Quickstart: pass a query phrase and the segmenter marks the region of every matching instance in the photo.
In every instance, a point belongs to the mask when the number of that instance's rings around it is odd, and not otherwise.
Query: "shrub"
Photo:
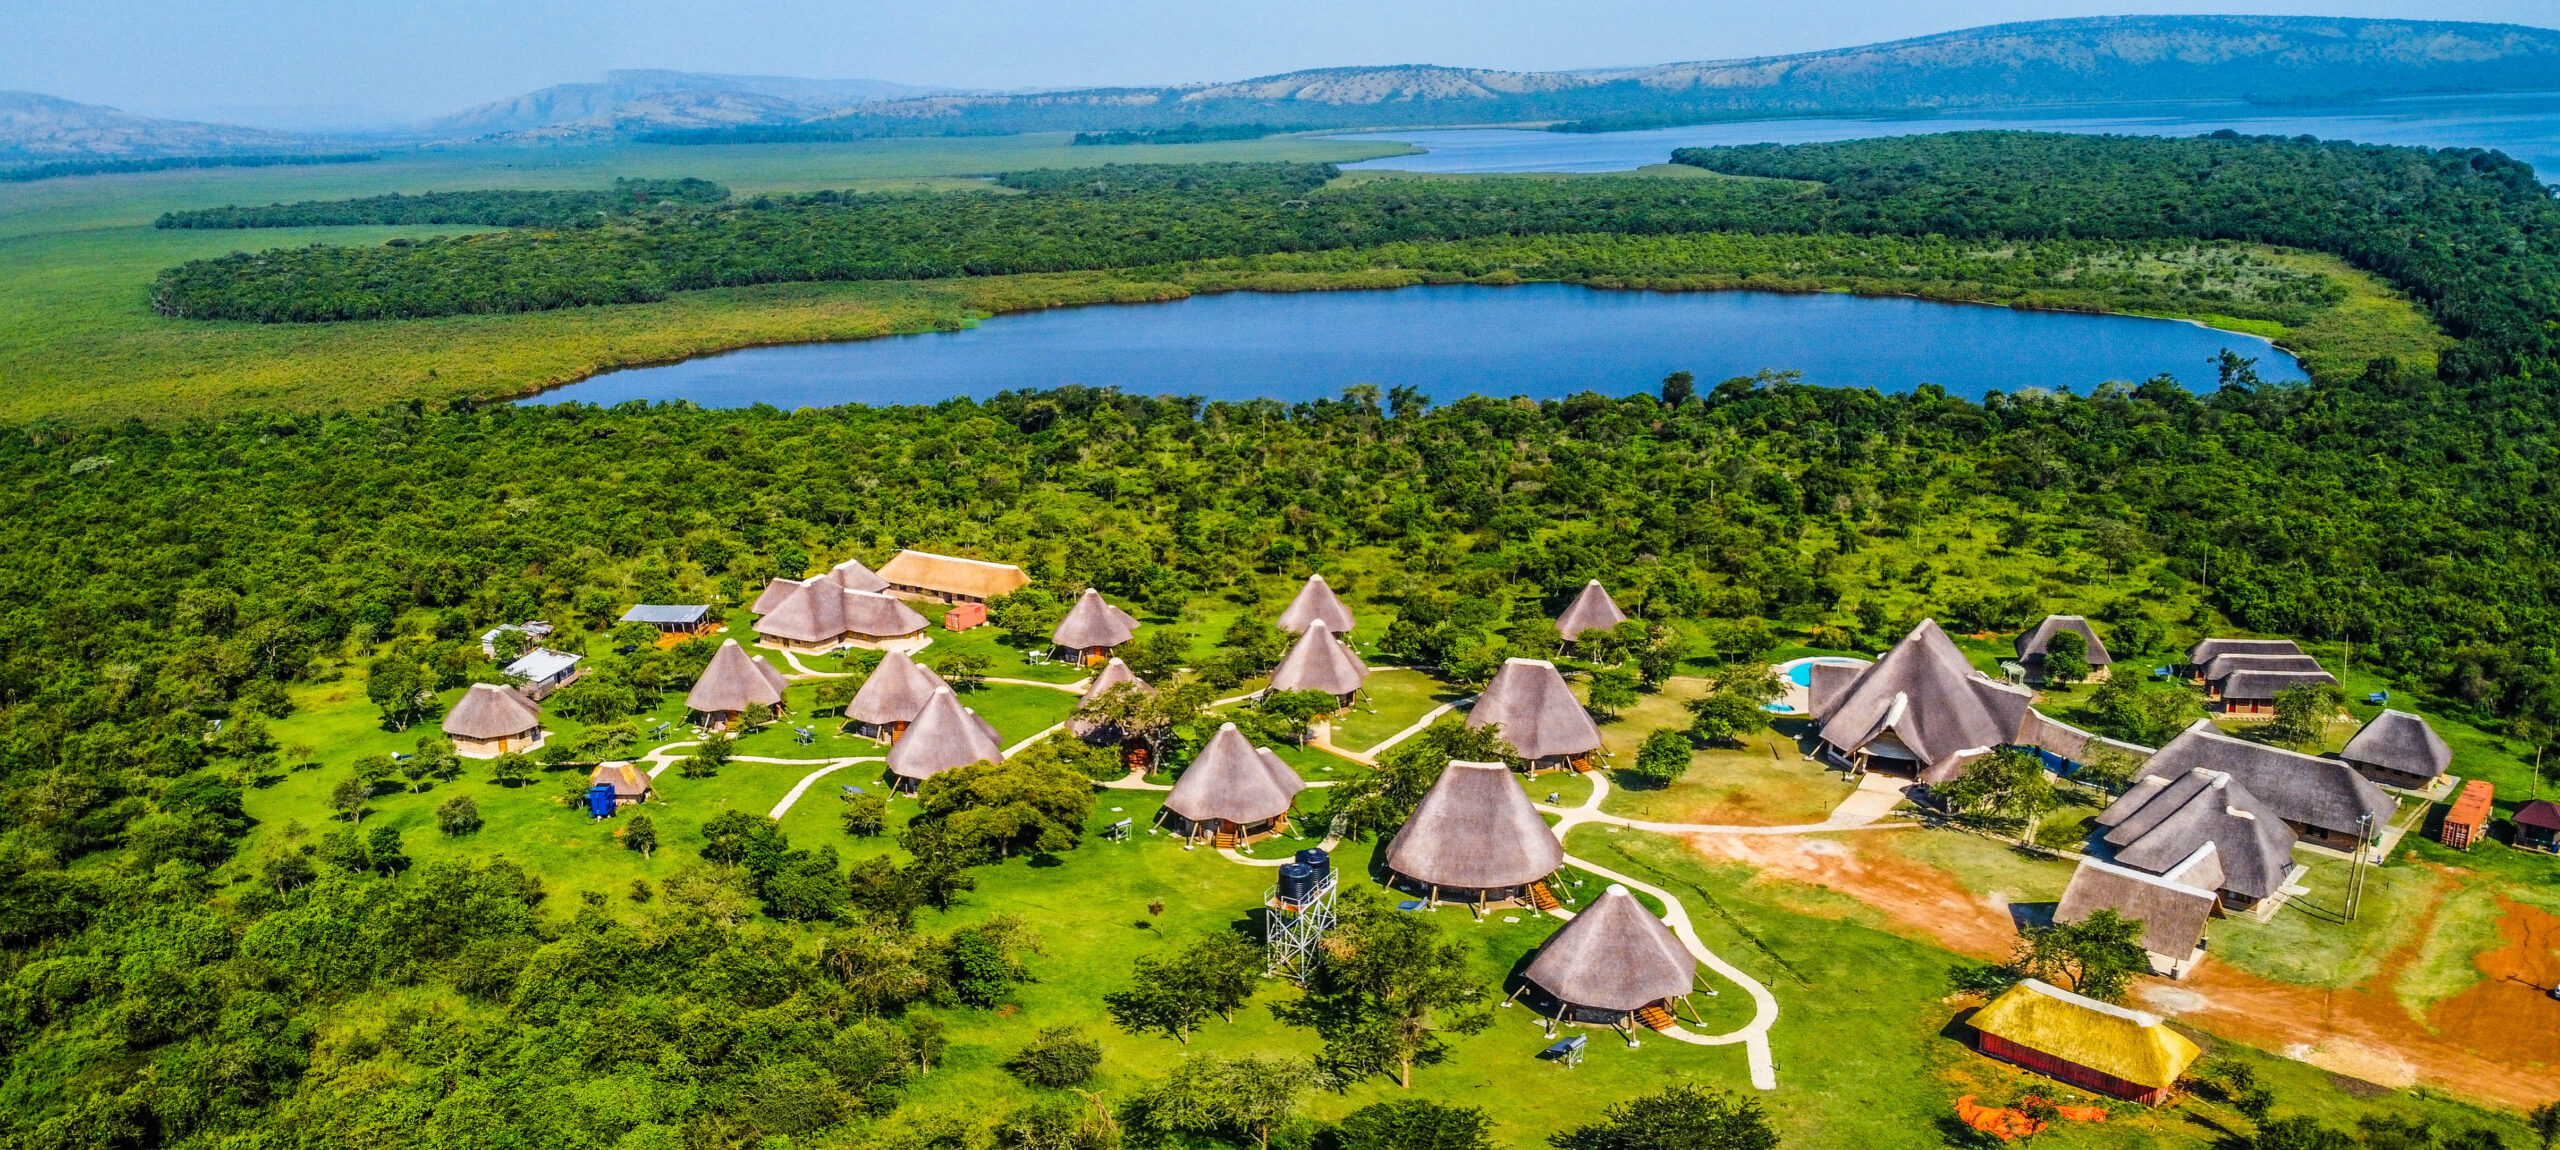
[[[455,836],[476,832],[482,825],[482,819],[475,800],[466,795],[455,795],[437,806],[435,813],[439,830],[445,835]]]
[[[1040,1029],[1032,1042],[1017,1052],[1003,1064],[1006,1069],[1031,1085],[1056,1088],[1075,1086],[1087,1080],[1103,1059],[1101,1043],[1083,1035],[1079,1028],[1070,1025]]]

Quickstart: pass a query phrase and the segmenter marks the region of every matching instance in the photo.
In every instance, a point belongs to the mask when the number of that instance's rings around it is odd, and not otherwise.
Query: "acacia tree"
[[[2032,844],[2042,816],[2063,805],[2063,798],[2035,752],[2015,747],[2005,747],[1970,762],[1958,778],[1932,786],[1932,791],[1958,816],[1987,817],[2024,823],[2019,842]]]
[[[1633,764],[1624,772],[1652,786],[1659,787],[1667,786],[1685,774],[1691,765],[1692,746],[1690,737],[1678,729],[1662,728],[1649,733],[1638,749]]]
[[[2132,979],[2149,971],[2149,959],[2143,943],[2143,920],[2124,918],[2112,909],[2100,909],[2078,922],[2031,928],[2023,933],[2010,965],[2021,975],[2070,986],[2073,991],[2093,998],[2121,1002]]]
[[[1722,1091],[1713,1091],[1683,1083],[1611,1106],[1602,1121],[1583,1125],[1550,1138],[1557,1150],[1776,1150],[1780,1139],[1757,1102]]]
[[[2260,727],[2260,734],[2269,741],[2302,750],[2316,750],[2324,740],[2328,726],[2345,704],[2343,690],[2334,684],[2304,683],[2281,690],[2274,700],[2274,718]]]
[[[1773,718],[1764,705],[1783,696],[1785,688],[1773,669],[1764,664],[1754,661],[1727,664],[1712,677],[1707,694],[1686,704],[1691,717],[1689,733],[1707,745],[1738,745],[1742,736],[1767,730]]]
[[[1131,1125],[1158,1137],[1183,1134],[1212,1135],[1233,1131],[1254,1140],[1264,1150],[1269,1148],[1273,1130],[1298,1110],[1311,1084],[1311,1069],[1303,1060],[1267,1055],[1247,1055],[1231,1058],[1213,1054],[1198,1054],[1181,1057],[1167,1077],[1143,1090],[1131,1105]]]
[[[1326,789],[1326,818],[1340,833],[1357,840],[1398,830],[1451,761],[1503,762],[1510,758],[1510,748],[1500,739],[1499,724],[1470,729],[1460,717],[1447,717],[1388,751],[1371,772],[1356,774]]]
[[[1441,1061],[1448,1049],[1442,1033],[1474,1034],[1490,1024],[1485,984],[1474,976],[1464,949],[1441,938],[1438,928],[1421,916],[1392,912],[1365,894],[1349,902],[1325,962],[1319,965],[1303,999],[1280,1010],[1285,1020],[1312,1027],[1325,1042],[1322,1064],[1351,1079],[1385,1071],[1409,1090],[1414,1066]]]
[[[2047,643],[2042,664],[2042,680],[2049,686],[2066,688],[2082,681],[2093,672],[2088,657],[2088,641],[2077,630],[2058,626]]]

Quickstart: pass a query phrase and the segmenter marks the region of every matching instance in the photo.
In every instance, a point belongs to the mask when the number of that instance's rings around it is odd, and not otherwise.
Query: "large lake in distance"
[[[1380,169],[1434,172],[1605,172],[1665,163],[1674,148],[1767,143],[1786,144],[1991,129],[2142,135],[2189,136],[2227,129],[2250,135],[2306,136],[2385,144],[2494,148],[2532,164],[2546,182],[2560,179],[2560,93],[2539,93],[2395,98],[2336,108],[2265,107],[2232,101],[2095,106],[2000,114],[1961,112],[1935,116],[1737,121],[1654,130],[1588,134],[1506,129],[1385,131],[1338,137],[1409,142],[1427,152],[1342,165],[1348,170]]]
[[[2268,381],[2305,379],[2297,362],[2262,339],[2169,320],[2027,311],[1896,298],[1730,292],[1657,293],[1596,290],[1563,283],[1278,294],[1230,293],[1162,303],[1081,307],[997,316],[964,331],[740,350],[667,365],[610,372],[521,401],[539,403],[686,399],[708,407],[930,404],[948,398],[1075,384],[1221,400],[1330,398],[1357,383],[1413,387],[1443,402],[1473,394],[1557,398],[1592,389],[1615,396],[1652,388],[1670,371],[1689,370],[1705,386],[1765,369],[1798,370],[1806,383],[1905,392],[1926,381],[1968,398],[2030,388],[2087,390],[2110,380],[2138,381],[2165,372],[2199,389],[2217,380],[2211,362],[2224,347],[2258,359],[2257,372]]]

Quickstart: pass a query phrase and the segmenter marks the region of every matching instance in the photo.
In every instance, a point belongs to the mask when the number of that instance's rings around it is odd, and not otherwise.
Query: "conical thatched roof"
[[[641,800],[651,791],[653,783],[646,771],[636,762],[599,764],[590,775],[591,784],[606,784],[613,787],[617,799]]]
[[[769,583],[750,607],[751,612],[760,616],[769,614],[800,593],[805,587],[804,581],[776,578]]]
[[[511,687],[489,684],[473,684],[444,717],[440,728],[449,736],[478,740],[496,739],[522,734],[540,726],[539,706]]]
[[[2450,748],[2419,715],[2388,708],[2362,727],[2341,752],[2341,758],[2352,764],[2370,764],[2401,773],[2431,778],[2444,772],[2450,762]]]
[[[848,635],[871,637],[911,636],[925,629],[926,619],[899,599],[877,592],[849,590],[823,576],[796,583],[777,583],[758,599],[759,609],[767,611],[754,625],[759,635],[805,643],[829,642]]]
[[[1138,624],[1130,613],[1106,602],[1097,590],[1087,587],[1053,632],[1052,642],[1055,646],[1077,650],[1099,647],[1113,647],[1130,641]]]
[[[1335,638],[1329,626],[1320,619],[1311,623],[1274,672],[1270,685],[1273,690],[1320,690],[1339,696],[1352,694],[1360,689],[1367,673],[1365,663],[1342,641]]]
[[[1970,1024],[1977,1030],[2025,1048],[2135,1084],[2155,1088],[2170,1087],[2201,1053],[2197,1045],[2166,1027],[2159,1017],[2081,996],[2034,979],[2023,980],[1974,1015]]]
[[[1507,660],[1476,700],[1466,720],[1469,729],[1499,724],[1501,735],[1521,757],[1529,760],[1594,752],[1603,745],[1599,731],[1551,661],[1516,658]]]
[[[1133,673],[1121,659],[1115,657],[1109,660],[1100,672],[1093,677],[1080,698],[1079,706],[1089,706],[1110,693],[1113,688],[1126,684],[1144,692],[1150,692],[1154,689]],[[1078,717],[1069,719],[1068,730],[1080,738],[1090,738],[1099,732],[1117,737],[1117,732],[1104,732],[1105,723],[1095,720]]]
[[[1277,621],[1278,628],[1287,633],[1300,635],[1314,622],[1320,621],[1337,634],[1349,633],[1357,625],[1353,614],[1331,589],[1320,573],[1311,576]]]
[[[1926,619],[1873,665],[1827,672],[1817,664],[1812,698],[1822,740],[1845,756],[1863,750],[1879,758],[1913,760],[1918,782],[1935,785],[1961,776],[1968,761],[1999,746],[2027,742],[2031,694],[2025,689],[1994,681],[1975,669],[1935,621]]]
[[[2086,617],[2074,615],[2049,615],[2035,627],[2018,638],[2013,646],[2022,665],[2032,668],[2040,667],[2054,637],[2062,630],[2076,631],[2085,643],[2086,662],[2093,668],[2109,666],[2114,660]]]
[[[1597,579],[1588,582],[1573,602],[1557,620],[1557,626],[1564,640],[1571,641],[1592,630],[1610,630],[1628,619]]]
[[[913,721],[944,683],[933,671],[913,661],[905,652],[890,651],[844,709],[847,717],[866,724],[880,725]]]
[[[1386,849],[1392,871],[1416,881],[1447,888],[1479,890],[1525,885],[1553,873],[1562,862],[1563,848],[1504,764],[1452,761]]]
[[[1249,825],[1287,813],[1296,795],[1305,785],[1293,771],[1287,771],[1285,779],[1271,769],[1276,756],[1266,760],[1267,752],[1256,749],[1232,722],[1223,724],[1189,768],[1185,770],[1166,800],[1166,808],[1194,823],[1213,819]]]
[[[955,693],[947,686],[937,690],[903,736],[890,749],[887,759],[890,772],[904,779],[919,780],[977,762],[995,762],[1003,759],[1000,741],[986,722],[961,706]]]
[[[786,683],[762,656],[749,656],[734,638],[723,642],[687,696],[689,710],[702,713],[737,712],[752,706],[776,706],[782,701]]]
[[[1654,1002],[1687,994],[1692,988],[1697,960],[1668,929],[1622,886],[1613,884],[1545,943],[1525,973],[1526,979],[1562,1002],[1606,1010],[1633,1011]]]
[[[889,582],[857,559],[848,558],[830,569],[823,578],[849,591],[876,592],[885,592],[890,586]]]

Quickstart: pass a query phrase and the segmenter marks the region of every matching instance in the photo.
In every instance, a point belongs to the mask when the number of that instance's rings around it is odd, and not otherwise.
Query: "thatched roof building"
[[[1077,653],[1087,661],[1096,661],[1108,655],[1110,649],[1127,642],[1133,637],[1138,624],[1130,613],[1107,602],[1097,590],[1087,587],[1053,631],[1051,644]]]
[[[1029,584],[1028,576],[1016,565],[902,550],[876,573],[887,583],[889,592],[902,598],[931,600],[949,603],[981,603],[991,598],[1009,594]]]
[[[1194,831],[1229,832],[1246,839],[1275,830],[1306,783],[1270,750],[1255,747],[1233,723],[1223,724],[1177,781],[1163,808],[1181,820],[1186,836]]]
[[[1935,621],[1925,619],[1875,663],[1862,666],[1816,663],[1809,669],[1811,712],[1820,723],[1820,739],[1831,756],[1853,769],[1897,764],[1913,771],[1917,782],[1934,785],[1961,776],[1967,762],[2003,745],[2028,743],[2033,735],[2031,692],[1990,678],[1974,668]]]
[[[687,696],[688,711],[704,716],[706,725],[725,725],[751,707],[780,708],[788,684],[763,656],[749,656],[735,639],[724,640]]]
[[[1589,581],[1558,619],[1557,626],[1562,638],[1568,642],[1577,640],[1586,632],[1611,630],[1628,619],[1600,582],[1595,579]]]
[[[1290,634],[1303,634],[1311,623],[1322,621],[1336,635],[1347,634],[1356,627],[1353,614],[1334,592],[1321,574],[1312,574],[1277,620],[1278,629]]]
[[[2217,658],[2228,655],[2297,656],[2304,654],[2295,642],[2289,639],[2256,639],[2208,638],[2199,641],[2187,652],[2183,666],[2190,676],[2198,675]]]
[[[845,590],[881,593],[890,589],[887,582],[857,559],[847,559],[818,576],[803,580],[776,579],[771,581],[750,609],[758,615],[771,613],[785,599],[797,593],[797,589],[813,583],[823,582]]]
[[[917,650],[923,645],[927,620],[901,600],[880,592],[848,589],[832,581],[829,575],[801,581],[776,581],[758,600],[758,609],[766,611],[754,626],[763,642],[791,651],[820,652],[847,646]]]
[[[1269,688],[1276,691],[1317,690],[1333,694],[1345,705],[1362,687],[1369,669],[1346,642],[1336,638],[1329,625],[1319,619],[1311,622],[1273,673]]]
[[[1550,767],[1585,768],[1603,743],[1596,726],[1552,662],[1514,657],[1505,662],[1473,704],[1466,721],[1471,730],[1499,724],[1500,735],[1527,764],[1532,773]]]
[[[844,708],[845,717],[857,725],[861,734],[876,738],[893,738],[919,715],[937,692],[947,687],[934,671],[914,661],[906,652],[890,650]]]
[[[2451,758],[2450,746],[2418,715],[2387,708],[2358,730],[2342,750],[2340,758],[2373,782],[2413,789],[2425,789],[2448,770]]]
[[[2030,978],[2019,983],[1973,1016],[1970,1024],[1981,1035],[1983,1052],[2093,1092],[2149,1105],[2166,1101],[2183,1072],[2202,1053],[2194,1043],[2166,1026],[2157,1016],[2094,1000]]]
[[[653,782],[645,769],[637,762],[599,764],[591,773],[590,784],[611,785],[614,790],[614,802],[617,807],[645,801],[652,792]]]
[[[2305,654],[2226,653],[2218,655],[2201,666],[2196,676],[2211,685],[2218,685],[2236,673],[2244,671],[2323,674],[2326,670],[2315,657]]]
[[[2017,639],[2015,647],[2018,662],[2033,675],[2040,676],[2046,653],[2055,635],[2066,630],[2079,634],[2085,642],[2087,661],[2092,669],[2109,667],[2114,660],[2086,617],[2074,615],[2050,615]]]
[[[2173,774],[2149,771],[2093,820],[2102,829],[2099,839],[2113,863],[2197,887],[2216,890],[2227,907],[2246,908],[2277,894],[2292,875],[2295,833],[2242,783],[2227,773],[2198,768]]]
[[[1142,692],[1152,693],[1154,689],[1137,676],[1121,659],[1114,657],[1088,683],[1079,700],[1079,710],[1093,705],[1117,688],[1125,685]],[[1078,716],[1069,719],[1068,730],[1079,737],[1099,744],[1125,740],[1127,734],[1102,721]]]
[[[1563,848],[1510,770],[1504,764],[1452,761],[1420,801],[1411,817],[1386,847],[1389,870],[1410,882],[1428,887],[1435,897],[1445,892],[1475,896],[1471,901],[1490,901],[1517,897],[1531,884],[1545,879],[1562,864]]]
[[[2227,736],[2209,720],[2200,719],[2156,753],[2147,765],[2147,772],[2171,778],[2197,768],[2228,774],[2301,838],[2345,850],[2355,845],[2361,819],[2370,819],[2369,830],[2378,834],[2398,807],[2395,800],[2342,761],[2308,755]]]
[[[1004,758],[999,736],[986,721],[962,706],[949,686],[938,689],[922,711],[890,749],[886,763],[901,789],[911,790],[925,778],[978,762],[998,762]]]
[[[2079,923],[2103,908],[2143,925],[2143,942],[2155,974],[2178,978],[2200,957],[2204,930],[2220,904],[2215,886],[2221,875],[2210,843],[2171,877],[2083,857],[2055,912],[2056,923]]]
[[[1541,947],[1523,977],[1559,1003],[1559,1015],[1574,1007],[1622,1016],[1690,993],[1698,961],[1675,935],[1622,885],[1611,884]]]
[[[511,687],[492,684],[473,684],[444,716],[440,729],[454,743],[457,755],[474,758],[493,758],[509,752],[523,752],[538,748],[544,739],[538,705]]]

